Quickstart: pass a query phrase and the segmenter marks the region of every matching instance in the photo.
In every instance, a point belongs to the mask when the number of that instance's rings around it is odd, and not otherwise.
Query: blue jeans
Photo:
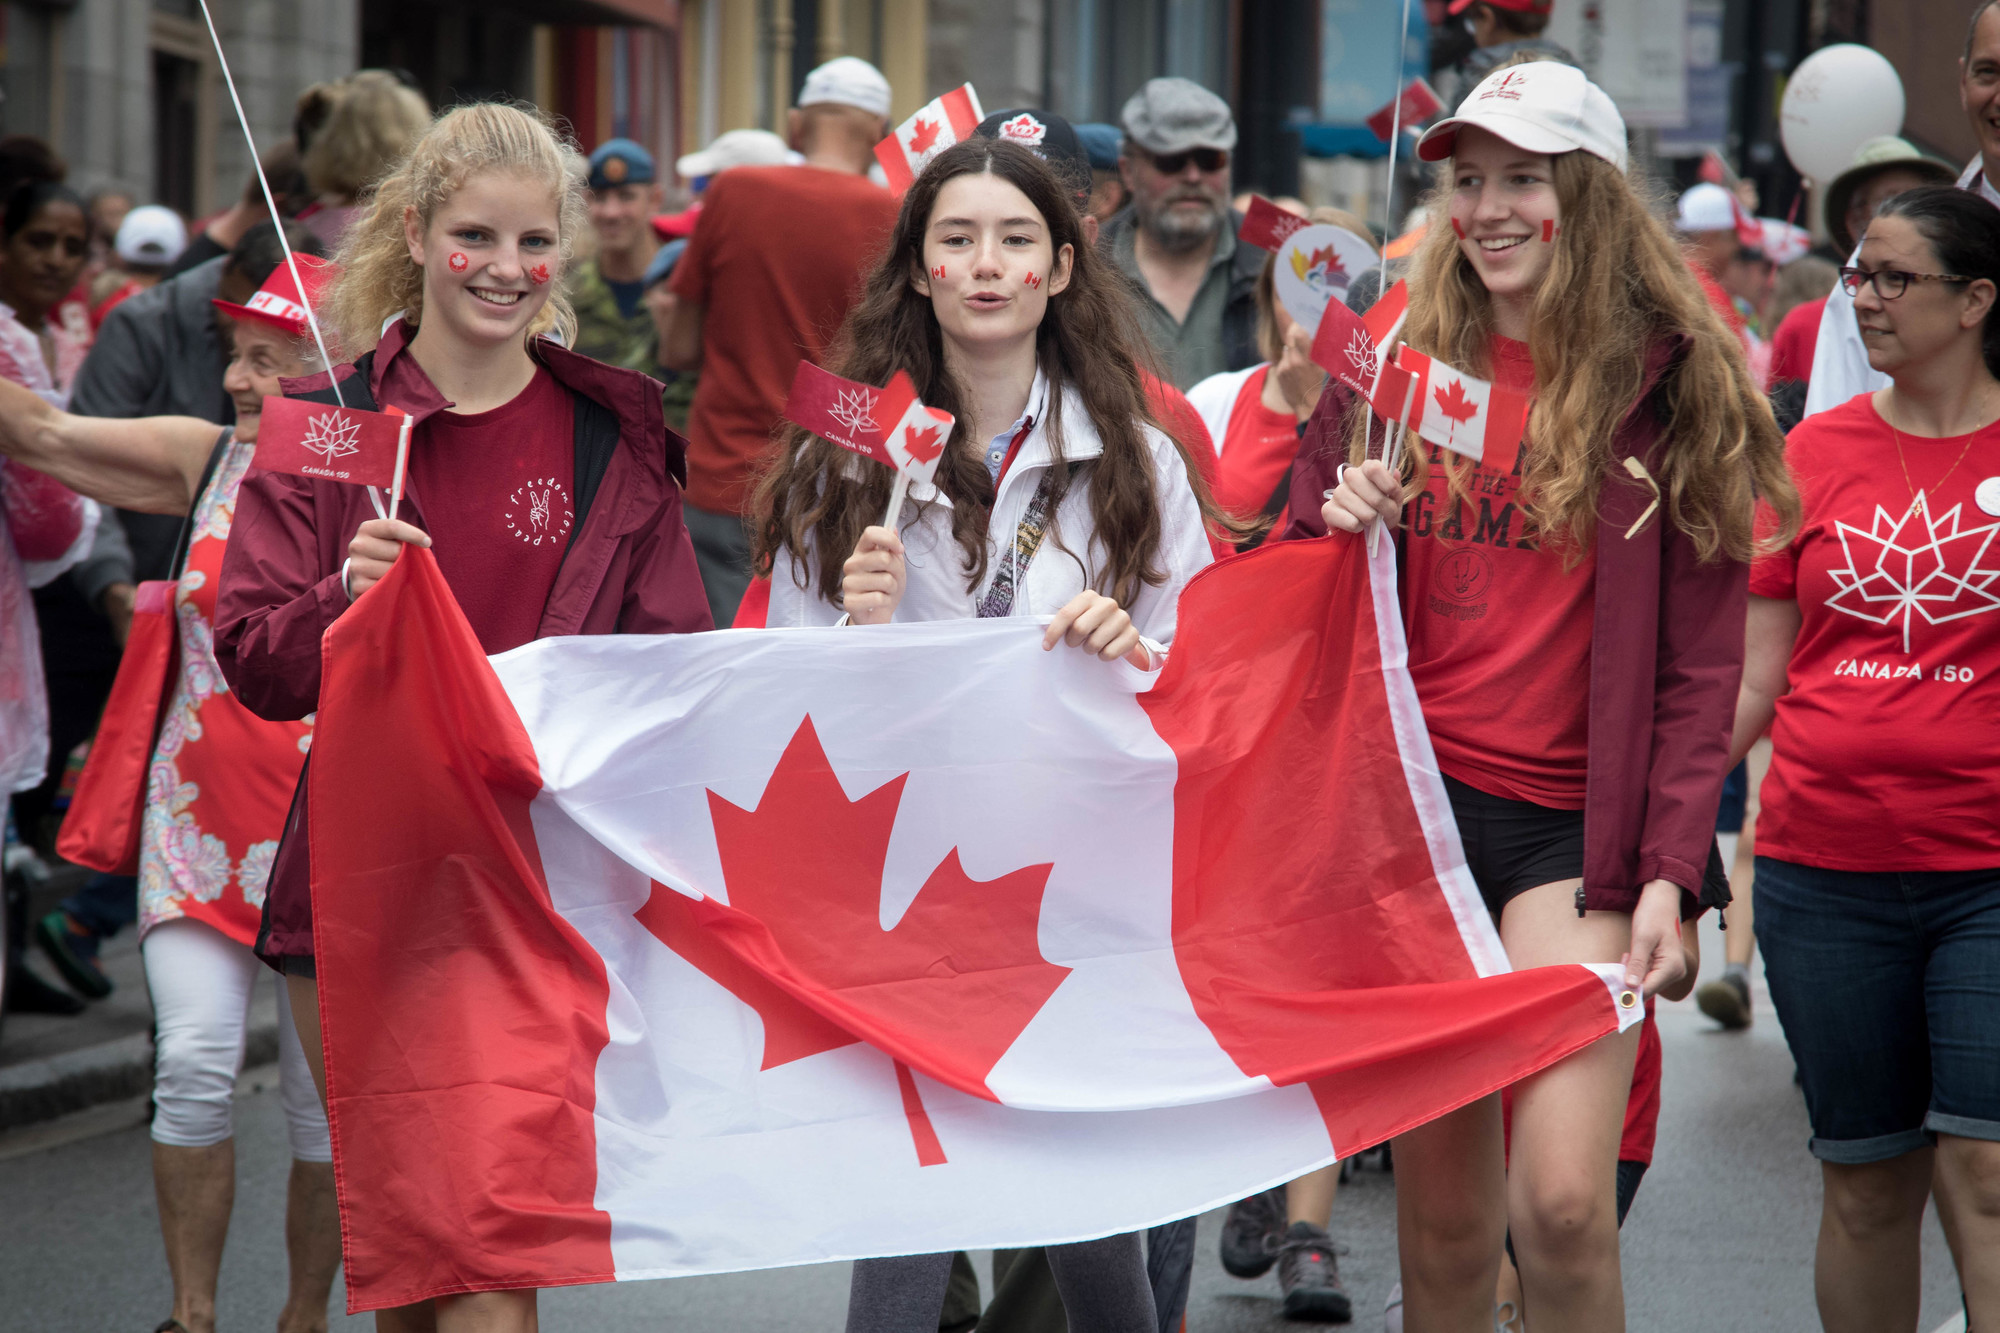
[[[91,876],[77,892],[61,902],[60,907],[74,922],[99,939],[109,938],[126,926],[133,924],[137,918],[136,877],[96,873]]]
[[[2000,1142],[2000,871],[1863,873],[1830,870],[1759,856],[1755,863],[1755,931],[1776,1009],[1798,1068],[1813,1132],[1810,1149],[1815,1157],[1838,1164],[1863,1164],[1893,1159],[1934,1142],[1938,1133]]]

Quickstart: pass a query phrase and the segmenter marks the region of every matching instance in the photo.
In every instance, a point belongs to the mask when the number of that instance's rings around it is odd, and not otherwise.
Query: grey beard
[[[1144,214],[1143,221],[1155,244],[1169,253],[1186,253],[1199,248],[1213,239],[1219,231],[1223,216],[1220,205],[1193,217],[1163,205]]]

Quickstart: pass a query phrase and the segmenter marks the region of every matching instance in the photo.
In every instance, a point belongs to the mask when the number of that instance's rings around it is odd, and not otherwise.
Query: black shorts
[[[1582,877],[1584,860],[1584,811],[1560,810],[1486,793],[1445,775],[1443,780],[1473,878],[1489,911],[1498,915],[1511,898],[1540,885]]]

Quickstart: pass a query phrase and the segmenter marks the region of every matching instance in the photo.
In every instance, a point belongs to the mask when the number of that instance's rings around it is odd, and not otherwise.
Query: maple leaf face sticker
[[[872,416],[872,411],[878,397],[876,393],[865,390],[841,390],[834,405],[828,409],[829,415],[849,431],[858,434],[876,432],[879,428]]]
[[[1867,530],[1839,521],[1835,530],[1847,560],[1846,567],[1828,570],[1839,590],[1824,603],[1830,609],[1890,628],[1900,623],[1903,653],[1911,653],[1913,623],[1917,616],[1934,625],[2000,609],[2000,562],[1993,549],[2000,522],[1969,528],[1962,526],[1960,505],[1935,516],[1921,491],[1899,519],[1878,505]]]
[[[348,419],[338,413],[328,413],[309,418],[307,431],[301,440],[302,447],[321,456],[329,465],[339,458],[359,452],[360,423]]]
[[[935,152],[939,146],[937,142],[941,127],[939,122],[927,119],[919,118],[913,124],[907,151],[913,156],[922,159]]]
[[[808,716],[795,732],[753,811],[709,792],[709,805],[730,903],[695,899],[658,885],[637,919],[673,950],[757,1010],[765,1025],[764,1069],[853,1043],[860,1032],[889,1033],[924,1051],[926,1068],[966,1092],[989,1097],[985,1077],[1071,970],[1044,960],[1037,940],[1042,897],[1052,865],[1028,866],[985,882],[967,875],[954,848],[931,873],[899,921],[885,931],[881,923],[883,874],[906,774],[850,802]]]
[[[1479,406],[1465,391],[1461,381],[1453,379],[1433,391],[1433,399],[1440,413],[1453,423],[1449,432],[1449,438],[1455,442],[1458,427],[1470,421],[1479,415]]]

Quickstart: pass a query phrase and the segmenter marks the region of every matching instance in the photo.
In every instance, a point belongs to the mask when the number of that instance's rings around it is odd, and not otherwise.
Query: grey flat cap
[[[1199,147],[1231,150],[1237,142],[1237,132],[1230,108],[1222,98],[1190,80],[1176,77],[1161,77],[1150,80],[1126,102],[1121,114],[1122,129],[1129,140],[1152,153],[1171,153]]]

